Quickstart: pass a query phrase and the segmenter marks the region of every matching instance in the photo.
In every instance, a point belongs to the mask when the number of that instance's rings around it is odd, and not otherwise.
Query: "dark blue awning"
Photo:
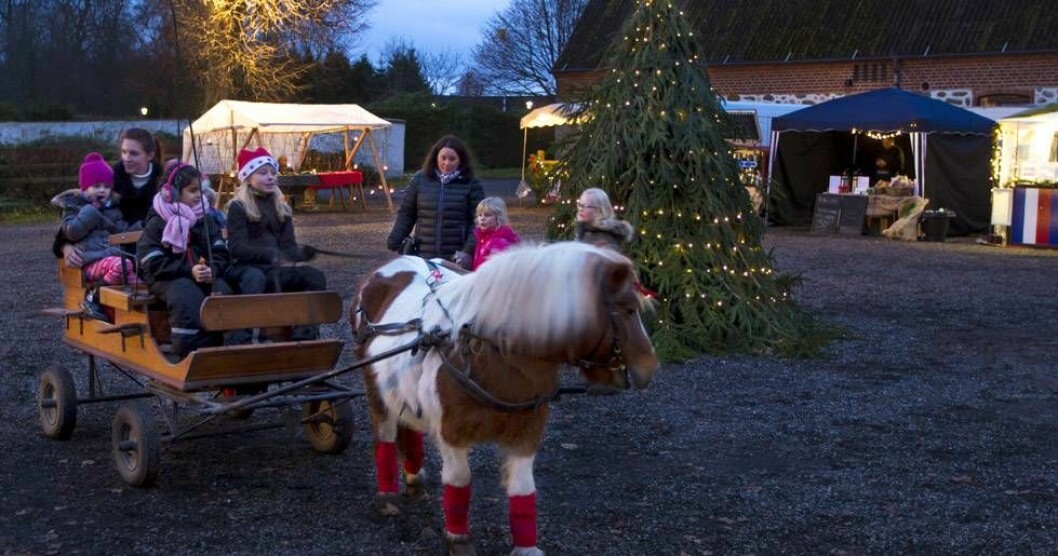
[[[838,98],[772,119],[772,131],[800,131],[804,132],[847,131],[904,132],[989,134],[996,125],[994,121],[953,105],[921,95],[894,88],[887,88]]]

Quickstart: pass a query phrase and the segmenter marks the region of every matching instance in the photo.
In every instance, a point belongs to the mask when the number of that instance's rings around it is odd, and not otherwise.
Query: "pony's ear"
[[[627,283],[635,283],[634,271],[630,263],[625,261],[611,261],[607,263],[609,266],[606,271],[606,284],[611,292],[620,288]]]

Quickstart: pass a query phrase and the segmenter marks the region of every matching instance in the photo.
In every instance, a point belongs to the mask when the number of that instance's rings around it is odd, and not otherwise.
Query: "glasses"
[[[576,206],[578,210],[597,210],[598,208],[597,206],[589,205],[584,204],[577,200],[576,205]]]

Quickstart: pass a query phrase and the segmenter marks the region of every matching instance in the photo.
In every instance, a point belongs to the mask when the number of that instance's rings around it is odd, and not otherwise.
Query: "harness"
[[[386,335],[400,335],[411,332],[419,334],[411,351],[414,357],[420,347],[426,351],[435,349],[442,362],[441,368],[447,372],[466,394],[478,402],[493,409],[506,412],[533,410],[545,404],[559,394],[560,388],[521,402],[511,402],[499,399],[489,392],[471,377],[471,361],[474,351],[470,344],[471,339],[475,339],[502,353],[502,348],[493,340],[472,332],[472,323],[465,323],[461,329],[459,350],[465,362],[463,369],[454,364],[443,348],[455,348],[450,339],[450,331],[435,327],[429,331],[423,330],[423,320],[419,317],[403,323],[372,323],[364,317],[363,307],[358,307],[357,312],[361,314],[364,325],[355,338],[357,344],[365,343],[375,336]],[[580,368],[603,368],[613,371],[624,371],[627,367],[623,357],[617,328],[616,315],[611,297],[607,294],[606,302],[611,334],[611,354],[608,360],[602,362],[595,360],[606,339],[607,331],[603,331],[588,357],[570,361],[561,361]],[[447,319],[452,321],[447,309],[436,297],[436,287],[444,277],[443,270],[433,262],[426,260],[429,271],[426,282],[431,291],[423,300],[424,307],[433,297]]]

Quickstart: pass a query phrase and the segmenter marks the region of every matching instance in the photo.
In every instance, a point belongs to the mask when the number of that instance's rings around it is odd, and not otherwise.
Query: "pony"
[[[514,555],[543,554],[537,547],[536,490],[533,474],[534,460],[544,434],[551,401],[559,389],[561,369],[570,364],[586,370],[585,378],[645,389],[660,364],[639,315],[643,307],[632,262],[619,253],[582,243],[567,242],[540,246],[520,246],[498,254],[473,273],[466,274],[436,261],[404,256],[388,262],[363,280],[350,316],[358,359],[370,358],[418,342],[417,346],[364,367],[366,395],[374,433],[377,489],[374,506],[382,514],[400,513],[398,452],[402,455],[405,492],[413,499],[423,494],[423,433],[428,433],[440,452],[445,541],[450,554],[475,554],[468,525],[471,479],[468,457],[473,444],[494,443],[503,457],[502,478],[509,500],[509,522]]]

